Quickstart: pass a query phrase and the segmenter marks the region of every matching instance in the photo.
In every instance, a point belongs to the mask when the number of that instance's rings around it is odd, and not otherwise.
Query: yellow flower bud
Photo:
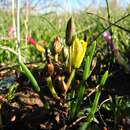
[[[45,49],[40,45],[36,43],[36,46],[37,50],[41,52],[42,53],[46,52],[45,51]]]
[[[82,62],[85,55],[86,50],[87,46],[87,42],[86,42],[83,40],[77,39],[79,38],[75,38],[72,45],[72,51],[71,49],[72,53],[72,64],[74,68],[79,68]]]

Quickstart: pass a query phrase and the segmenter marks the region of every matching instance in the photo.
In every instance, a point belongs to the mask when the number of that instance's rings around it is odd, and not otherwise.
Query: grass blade
[[[106,71],[102,78],[100,82],[100,86],[104,86],[106,81],[108,77],[108,71]]]
[[[26,76],[31,82],[33,86],[33,88],[36,92],[40,92],[40,88],[36,80],[30,71],[25,64],[21,61],[19,63],[23,71]]]
[[[90,62],[91,62],[94,55],[94,54],[96,47],[96,41],[93,43],[92,44],[87,51],[87,56],[91,57],[90,58]]]
[[[91,63],[89,55],[86,59],[85,64],[84,70],[83,73],[83,78],[82,76],[83,81],[87,80],[87,79],[89,76]]]
[[[23,71],[26,76],[31,82],[33,86],[34,91],[35,91],[39,94],[40,98],[44,104],[45,108],[45,109],[49,109],[49,104],[48,103],[42,94],[40,90],[40,88],[36,80],[30,71],[25,64],[21,61],[19,63]]]
[[[101,93],[101,92],[100,88],[105,85],[105,83],[108,77],[108,71],[106,71],[104,75],[103,75],[99,86],[96,92],[94,100],[90,113],[89,113],[86,121],[80,128],[80,130],[87,130],[87,129],[92,121],[93,121],[95,113],[96,113],[98,106],[97,108],[99,100]]]

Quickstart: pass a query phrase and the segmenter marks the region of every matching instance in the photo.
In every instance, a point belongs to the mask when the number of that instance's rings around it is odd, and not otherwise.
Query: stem
[[[12,0],[12,19],[13,27],[15,31],[14,34],[15,39],[16,37],[16,29],[15,16],[15,11],[14,0]]]
[[[69,89],[72,81],[75,75],[76,69],[73,69],[69,78],[67,82],[67,91]]]
[[[71,46],[69,46],[69,72],[71,72],[71,67],[72,61],[71,50]]]
[[[109,20],[104,18],[104,17],[98,15],[90,12],[85,12],[89,15],[91,15],[95,16],[100,19],[104,21],[105,22],[110,23],[110,25],[114,26],[120,29],[129,33],[130,33],[130,30],[123,27],[113,22],[109,21]],[[85,30],[81,31],[78,33],[81,33],[85,31]],[[127,17],[129,16],[128,14]],[[126,18],[126,17],[125,16],[125,18]],[[123,19],[122,18],[122,20],[123,20]]]
[[[25,18],[24,22],[25,26],[25,45],[26,47],[27,48],[27,44],[28,30],[28,26],[29,12],[29,1],[28,0],[24,1],[26,2],[25,5]],[[28,53],[28,51],[26,48],[25,52],[27,55]],[[27,61],[27,56],[26,59]]]
[[[18,53],[18,57],[19,61],[21,61],[21,57],[20,44],[20,0],[18,0],[16,1],[17,11],[17,45]]]
[[[46,78],[47,84],[51,93],[55,99],[59,99],[59,98],[54,88],[52,81],[51,76],[50,76]]]
[[[41,91],[37,94],[39,94],[40,98],[43,103],[46,110],[50,109],[49,103],[48,102],[43,95],[43,93]]]
[[[33,88],[38,94],[40,92],[40,88],[36,80],[30,71],[25,64],[21,61],[19,63],[24,73],[28,79],[30,79],[31,82],[33,86]]]
[[[40,97],[40,98],[44,104],[45,108],[45,109],[49,109],[49,104],[48,103],[42,94],[41,90],[36,80],[30,71],[25,64],[21,61],[19,63],[24,72],[24,73],[26,76],[31,82],[33,86],[34,91],[38,93]]]
[[[80,108],[81,103],[83,99],[85,88],[84,82],[82,81],[80,86],[79,89],[77,97],[75,101],[72,105],[71,115],[70,113],[71,119],[72,119],[76,116],[77,116],[78,113]]]
[[[17,56],[18,56],[18,53],[14,50],[6,46],[4,46],[0,45],[1,50],[2,49],[10,52]]]
[[[85,130],[88,129],[89,126],[92,121],[93,121],[95,113],[96,113],[98,106],[99,99],[101,94],[101,91],[98,89],[95,95],[95,96],[91,110],[89,114],[88,113],[87,121],[81,126],[81,130]]]
[[[110,22],[110,13],[108,0],[106,0],[107,9],[108,19]]]

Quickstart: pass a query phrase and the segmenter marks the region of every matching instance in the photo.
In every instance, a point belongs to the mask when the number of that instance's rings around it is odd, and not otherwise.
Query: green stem
[[[20,43],[20,0],[18,0],[16,1],[17,5],[16,4],[17,8],[17,44],[18,54],[18,58],[20,62],[21,60],[21,56]]]
[[[72,120],[78,113],[80,108],[81,101],[82,102],[85,89],[85,86],[83,81],[82,80],[80,87],[79,86],[79,91],[77,97],[75,101],[72,105],[72,107],[71,114],[70,115]]]
[[[66,85],[67,85],[67,91],[70,87],[71,83],[74,78],[76,70],[77,69],[73,69],[69,78]]]
[[[106,0],[107,11],[108,17],[109,22],[110,20],[110,13],[108,0]]]
[[[59,99],[59,98],[54,88],[52,81],[51,76],[50,76],[46,78],[47,84],[51,93],[55,99]]]
[[[13,27],[15,31],[14,34],[15,39],[16,37],[16,29],[15,16],[15,4],[14,6],[15,1],[13,0],[12,1],[12,19]]]
[[[44,106],[46,110],[50,109],[49,103],[47,101],[43,95],[43,93],[41,91],[38,93],[41,100],[44,104]]]
[[[71,72],[71,67],[72,61],[71,50],[71,46],[69,46],[69,72]]]
[[[28,26],[29,12],[29,0],[26,0],[25,3],[25,18],[24,22],[25,26],[25,46],[27,49],[27,44],[28,30]],[[26,49],[25,48],[25,53],[28,54],[28,50]],[[25,60],[27,60],[27,56],[26,54]]]
[[[34,88],[33,88],[36,92],[40,92],[40,88],[36,80],[30,71],[25,64],[21,61],[19,63],[24,73],[28,79],[30,79],[31,82]]]
[[[40,97],[40,98],[44,104],[45,108],[45,109],[49,109],[49,105],[45,98],[44,97],[41,92],[41,90],[36,80],[30,71],[25,64],[21,61],[19,63],[21,67],[24,72],[24,73],[26,76],[31,82],[33,86],[34,91],[38,93]]]
[[[99,100],[101,93],[102,92],[98,89],[95,95],[94,101],[90,112],[88,115],[87,120],[81,127],[80,129],[83,130],[87,130],[91,122],[93,121],[95,113],[96,113],[98,106],[97,108]]]

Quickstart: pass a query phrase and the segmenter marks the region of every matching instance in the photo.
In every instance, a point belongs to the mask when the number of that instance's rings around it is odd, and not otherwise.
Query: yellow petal
[[[86,50],[87,43],[85,41],[81,40],[80,40],[77,38],[76,38],[73,43],[72,50],[72,64],[74,67],[75,68],[79,68],[81,64],[85,54]]]
[[[41,52],[42,53],[46,52],[45,51],[45,50],[41,45],[37,44],[36,45],[37,50]]]

